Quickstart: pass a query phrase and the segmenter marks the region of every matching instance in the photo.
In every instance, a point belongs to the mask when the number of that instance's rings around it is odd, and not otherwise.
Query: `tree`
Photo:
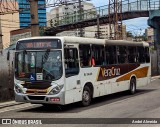
[[[132,33],[129,31],[127,31],[126,34],[127,37],[134,37]]]
[[[53,27],[53,20],[51,18],[50,22],[50,26]]]

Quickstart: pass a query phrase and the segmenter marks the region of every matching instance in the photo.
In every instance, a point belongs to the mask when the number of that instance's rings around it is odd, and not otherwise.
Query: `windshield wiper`
[[[42,55],[43,59],[43,63],[41,64],[47,63],[45,62],[49,59],[48,58],[50,51],[50,49],[47,49],[44,55],[44,58]]]

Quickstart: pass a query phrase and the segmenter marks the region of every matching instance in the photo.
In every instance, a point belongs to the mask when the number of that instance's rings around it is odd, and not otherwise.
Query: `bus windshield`
[[[49,50],[49,49],[46,51],[25,51],[17,52],[16,55],[16,68],[15,72],[16,78],[21,80],[28,81],[48,80],[50,80],[51,81],[60,79],[62,75],[62,55],[61,50]]]

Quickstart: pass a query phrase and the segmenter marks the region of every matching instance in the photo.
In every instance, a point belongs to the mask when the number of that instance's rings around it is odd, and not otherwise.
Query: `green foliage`
[[[50,22],[50,26],[53,27],[53,20],[51,18]]]
[[[127,31],[126,34],[127,37],[134,37],[132,33],[129,31]]]
[[[40,36],[44,36],[45,28],[44,27],[40,27],[39,30],[39,34]]]

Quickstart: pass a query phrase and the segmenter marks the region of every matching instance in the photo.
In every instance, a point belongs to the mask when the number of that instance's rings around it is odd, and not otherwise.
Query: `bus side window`
[[[137,47],[138,53],[138,62],[141,63],[145,63],[145,56],[144,47],[143,46],[139,46]]]
[[[104,65],[105,64],[104,55],[104,46],[102,45],[92,45],[92,62],[93,60],[93,58],[95,62],[93,62],[92,63],[93,67],[94,65],[97,66]]]
[[[66,77],[73,76],[73,75],[77,75],[79,72],[79,67],[78,56],[78,52],[76,48],[65,48],[64,50],[65,62],[64,60],[65,64],[65,69]]]
[[[91,49],[89,44],[80,44],[79,47],[80,61],[80,66],[83,67],[90,67],[91,65],[91,61],[90,63],[91,57]]]
[[[117,63],[116,52],[116,46],[110,46],[106,45],[105,47],[105,51],[106,55],[105,54],[106,58],[106,63],[109,64],[116,64]]]
[[[150,58],[149,49],[148,47],[145,47],[145,57],[146,63],[149,63],[150,62]]]
[[[127,59],[127,47],[125,46],[117,46],[117,53],[118,59],[118,63],[127,63],[128,62]]]
[[[136,63],[137,61],[137,56],[136,47],[134,46],[129,46],[128,49],[128,62],[131,63]]]

